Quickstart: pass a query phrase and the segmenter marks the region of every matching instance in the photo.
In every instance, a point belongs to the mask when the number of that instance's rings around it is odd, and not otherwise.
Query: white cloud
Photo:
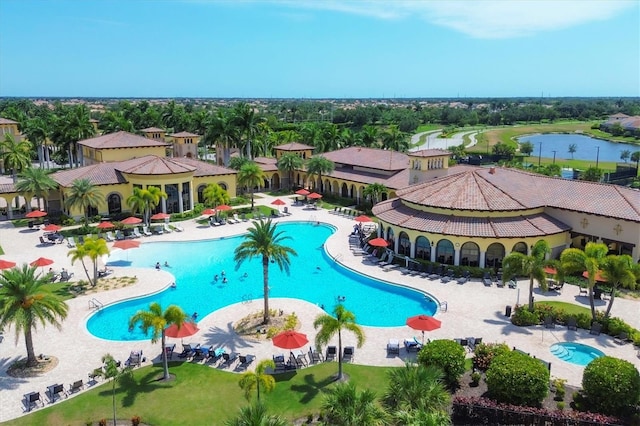
[[[381,19],[401,19],[411,16],[419,16],[431,23],[452,29],[475,38],[489,39],[523,37],[542,32],[559,30],[595,21],[607,20],[627,9],[638,6],[635,0],[595,0],[591,1],[577,0],[490,0],[464,1],[460,0],[442,1],[399,0],[395,1],[355,0],[304,0],[292,1],[284,0],[277,3],[291,7],[334,11],[361,15]]]

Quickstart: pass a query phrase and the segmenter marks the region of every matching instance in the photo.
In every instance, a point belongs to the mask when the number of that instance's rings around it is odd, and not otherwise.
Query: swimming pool
[[[244,237],[238,236],[211,240],[180,242],[147,242],[138,249],[112,252],[109,263],[126,264],[133,266],[154,268],[156,262],[169,262],[170,268],[164,268],[176,277],[176,288],[170,288],[156,294],[115,303],[98,311],[87,320],[87,328],[94,336],[109,340],[125,341],[144,340],[148,338],[138,329],[129,332],[128,320],[137,310],[146,309],[151,302],[158,302],[164,307],[175,303],[190,314],[197,311],[199,319],[230,304],[263,298],[262,266],[261,259],[254,259],[243,264],[239,270],[235,270],[234,251]],[[298,255],[291,257],[290,276],[273,264],[269,267],[270,298],[298,298],[324,307],[329,313],[337,302],[339,295],[343,297],[346,308],[355,313],[359,325],[385,327],[404,325],[407,317],[421,313],[432,315],[438,310],[436,302],[421,292],[370,278],[341,266],[331,259],[325,251],[323,244],[334,231],[333,227],[305,222],[278,223],[278,230],[292,238],[282,243],[294,248]],[[215,275],[221,275],[222,270],[226,272],[228,283],[213,280]],[[262,304],[256,304],[256,310],[261,309]]]
[[[606,355],[601,351],[588,345],[570,342],[560,342],[552,345],[550,348],[551,353],[558,358],[564,361],[578,365],[585,366],[595,359]]]

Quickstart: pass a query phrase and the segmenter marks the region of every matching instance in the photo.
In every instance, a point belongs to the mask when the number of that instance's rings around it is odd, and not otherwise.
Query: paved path
[[[468,148],[474,146],[477,142],[476,140],[477,130],[457,133],[448,138],[438,138],[438,136],[442,134],[442,130],[437,130],[433,131],[423,132],[415,134],[411,138],[411,143],[415,144],[419,142],[422,136],[426,135],[425,141],[420,145],[412,149],[412,151],[417,151],[427,149],[447,149],[454,146],[461,146],[464,142],[464,137],[468,135],[471,140],[471,143],[465,147]]]
[[[569,384],[580,385],[583,368],[554,359],[548,348],[556,341],[575,341],[595,346],[608,354],[640,364],[632,345],[617,346],[609,335],[593,336],[584,331],[568,331],[563,326],[550,331],[539,327],[514,327],[504,315],[505,306],[526,301],[528,288],[526,282],[520,282],[517,289],[485,287],[479,282],[470,282],[464,285],[446,284],[417,277],[404,276],[397,269],[386,273],[379,267],[363,262],[363,257],[353,256],[348,245],[348,236],[353,226],[353,220],[321,210],[316,211],[290,206],[291,216],[275,220],[321,221],[335,225],[337,230],[324,245],[330,255],[345,266],[391,283],[413,287],[429,293],[440,302],[447,302],[448,310],[437,314],[443,327],[428,334],[428,338],[482,337],[485,342],[504,342],[552,363],[552,375],[568,379]],[[85,322],[93,312],[89,305],[89,299],[95,297],[105,304],[162,290],[173,282],[173,276],[163,270],[159,272],[152,269],[114,267],[116,276],[135,276],[139,279],[136,285],[69,300],[69,315],[60,331],[53,327],[39,328],[34,334],[35,351],[59,358],[59,365],[51,371],[38,377],[26,379],[15,379],[6,375],[6,369],[15,361],[25,356],[24,339],[20,336],[16,345],[13,330],[7,328],[0,350],[0,422],[24,415],[21,399],[24,394],[33,391],[44,392],[47,386],[59,382],[66,386],[78,379],[87,379],[87,374],[100,365],[100,358],[107,352],[124,361],[132,350],[143,350],[148,362],[159,361],[160,345],[148,342],[114,342],[97,339],[86,331]],[[232,323],[245,315],[261,310],[262,300],[256,300],[226,307],[199,319],[199,333],[188,340],[208,345],[223,346],[238,353],[255,355],[259,359],[269,358],[279,352],[270,342],[239,338],[232,330]],[[41,247],[37,245],[40,232],[13,228],[10,223],[0,221],[0,243],[7,253],[1,258],[21,262],[29,262],[41,256],[53,259],[55,269],[66,268],[74,272],[77,279],[84,275],[80,264],[71,265],[67,256],[68,248],[64,245]],[[407,326],[382,328],[365,327],[366,343],[356,350],[354,363],[383,366],[400,366],[414,355],[401,350],[399,356],[388,357],[385,348],[389,339],[402,339],[420,335]],[[186,231],[144,238],[140,241],[185,241],[242,234],[251,223],[204,228],[192,220],[180,223]],[[277,298],[270,301],[273,308],[296,313],[302,322],[301,330],[313,341],[315,334],[312,324],[314,318],[323,311],[315,305],[296,299]],[[640,329],[639,303],[617,298],[612,312]],[[587,305],[586,297],[578,297],[576,287],[566,286],[562,294],[536,294],[536,300],[560,300]],[[257,203],[269,206],[274,197],[260,194]],[[345,332],[343,345],[355,345],[355,338]]]

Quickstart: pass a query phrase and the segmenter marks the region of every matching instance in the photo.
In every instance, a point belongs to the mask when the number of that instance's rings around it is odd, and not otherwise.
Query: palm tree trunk
[[[341,331],[342,330],[338,329],[338,340],[339,338],[338,347],[338,357],[339,367],[337,380],[342,380],[343,376],[342,361],[343,363],[342,354],[342,348]]]
[[[113,378],[112,379],[112,398],[113,418],[113,426],[117,426],[116,417],[116,412],[115,393],[115,381],[116,381],[115,377]]]
[[[269,259],[267,256],[263,256],[262,262],[263,264],[263,280],[264,302],[264,307],[263,324],[268,324],[270,319],[269,306],[269,294],[268,275],[268,271]]]
[[[615,288],[612,288],[610,295],[610,299],[605,313],[605,317],[609,317],[611,311],[615,296]]]
[[[96,258],[91,260],[93,260],[93,280],[94,286],[97,285],[98,273],[97,260],[97,256]]]
[[[166,338],[164,330],[163,329],[161,338],[162,350],[163,369],[164,373],[163,376],[163,380],[169,380],[170,375],[169,377],[168,363],[166,347]]]
[[[257,394],[257,398],[258,404],[260,401],[260,378],[257,372],[256,375],[256,384]]]
[[[589,288],[589,296],[590,306],[591,310],[592,318],[595,322],[596,318],[595,303],[594,299],[593,288],[593,286],[590,285]]]
[[[29,326],[25,328],[25,341],[27,352],[27,366],[33,366],[37,364],[37,360],[35,354],[33,344],[32,333],[32,329],[30,324]]]
[[[90,284],[93,286],[95,285],[92,281],[85,263],[84,260],[85,259],[80,259],[84,270]]]
[[[529,297],[529,311],[533,312],[534,310],[534,302],[533,297],[534,281],[533,276],[530,276],[530,280]]]

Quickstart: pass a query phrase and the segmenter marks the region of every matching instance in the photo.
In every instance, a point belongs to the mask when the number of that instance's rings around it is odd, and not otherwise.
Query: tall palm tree
[[[166,199],[168,195],[158,187],[150,186],[145,189],[138,188],[134,188],[132,195],[127,198],[127,203],[133,213],[142,212],[143,214],[145,224],[149,225],[151,213],[160,203],[162,199]]]
[[[151,333],[151,342],[156,343],[160,338],[163,364],[163,380],[170,380],[168,365],[167,353],[165,349],[166,345],[166,339],[165,332],[166,328],[174,324],[180,329],[187,319],[187,315],[178,305],[170,305],[163,311],[161,306],[158,302],[154,302],[149,305],[149,310],[139,310],[129,319],[129,327],[133,329],[139,322],[145,335],[150,329]]]
[[[444,421],[436,424],[451,424],[447,411],[451,398],[443,383],[443,372],[435,366],[415,365],[407,363],[404,368],[389,370],[388,374],[389,382],[382,400],[383,405],[398,424],[425,424],[416,420],[422,416],[431,414]],[[406,421],[411,418],[415,421]]]
[[[28,140],[35,146],[37,146],[38,158],[40,167],[44,168],[46,157],[45,152],[47,140],[50,132],[48,124],[42,117],[36,116],[36,117],[29,119],[26,124],[25,128],[23,132],[27,137]]]
[[[236,269],[239,269],[242,263],[255,257],[260,257],[262,261],[263,273],[264,308],[263,323],[268,324],[270,319],[269,306],[269,291],[268,270],[270,262],[274,262],[279,268],[289,274],[290,256],[297,256],[296,251],[292,248],[281,244],[286,240],[292,238],[288,236],[284,236],[282,232],[277,231],[277,225],[272,223],[270,219],[266,221],[261,219],[248,229],[248,233],[245,237],[243,242],[235,249],[234,256],[234,260],[236,263]]]
[[[98,208],[104,204],[105,202],[102,194],[96,185],[92,184],[89,179],[77,179],[72,182],[72,185],[69,190],[65,202],[65,207],[68,209],[76,208],[82,210],[84,214],[84,223],[86,227],[88,225],[89,207]]]
[[[295,170],[299,170],[303,168],[304,162],[302,158],[298,155],[293,153],[284,153],[277,161],[277,166],[280,171],[287,174],[288,178],[289,188],[291,190],[293,186],[293,173]]]
[[[258,123],[261,121],[259,117],[256,117],[253,107],[244,102],[240,102],[235,107],[233,113],[234,117],[233,118],[234,123],[238,128],[241,135],[245,137],[246,153],[246,157],[251,160],[253,158],[251,144],[253,140],[258,132]]]
[[[607,255],[609,249],[606,244],[600,243],[588,242],[585,247],[584,251],[580,249],[574,248],[565,249],[559,257],[565,271],[570,273],[587,271],[588,290],[592,317],[594,321],[596,317],[595,303],[593,293],[593,289],[596,283],[596,276],[604,259]]]
[[[25,264],[20,268],[5,269],[0,276],[0,329],[10,324],[14,324],[16,335],[16,342],[20,333],[24,333],[27,352],[27,365],[31,366],[36,365],[37,361],[33,345],[32,331],[39,322],[43,326],[51,324],[60,329],[61,325],[60,321],[66,318],[68,311],[68,306],[64,301],[50,291],[49,286],[51,279],[51,274],[36,274],[37,267],[31,267]]]
[[[241,167],[237,175],[237,181],[240,186],[246,186],[250,190],[251,194],[251,210],[255,209],[254,208],[254,196],[255,188],[259,188],[263,186],[265,177],[263,170],[254,162],[248,162]]]
[[[254,389],[257,391],[257,401],[260,402],[260,396],[261,386],[265,393],[271,392],[275,387],[276,383],[273,376],[265,373],[266,368],[268,367],[275,371],[275,364],[273,360],[266,359],[259,362],[256,367],[255,372],[247,371],[241,377],[239,383],[240,388],[244,390],[245,399],[250,400]]]
[[[307,160],[306,165],[307,172],[308,178],[312,180],[314,176],[318,176],[319,185],[319,189],[322,194],[323,188],[322,175],[326,175],[330,174],[334,171],[335,167],[335,163],[332,161],[322,156],[314,156]]]
[[[225,424],[228,426],[286,426],[289,424],[277,415],[269,415],[265,406],[261,403],[255,403],[255,404],[241,408],[238,417],[227,421]]]
[[[506,283],[513,277],[519,275],[526,276],[530,279],[529,296],[529,310],[533,312],[534,308],[533,298],[534,280],[537,281],[539,286],[546,292],[547,287],[546,274],[543,269],[549,263],[545,258],[551,251],[548,243],[544,240],[540,240],[533,245],[530,256],[517,252],[512,252],[503,259],[503,279]]]
[[[103,368],[98,370],[101,376],[106,380],[111,380],[112,384],[112,401],[113,421],[113,425],[116,426],[117,422],[116,415],[116,401],[115,394],[116,396],[115,388],[116,382],[127,379],[132,377],[132,371],[129,366],[121,367],[119,362],[115,360],[113,356],[107,353],[102,358]]]
[[[30,206],[30,200],[32,197],[36,197],[38,204],[38,208],[41,209],[41,200],[44,199],[45,205],[45,210],[47,207],[47,196],[49,195],[49,191],[57,188],[58,186],[57,182],[53,180],[45,170],[41,168],[37,168],[29,167],[22,172],[18,181],[15,186],[17,191],[23,194],[28,201],[26,206]]]
[[[374,183],[366,186],[363,192],[363,197],[370,199],[371,203],[372,203],[372,207],[381,200],[382,193],[387,193],[388,189],[385,185],[378,183]]]
[[[361,134],[361,139],[364,146],[369,147],[377,147],[378,143],[379,134],[378,133],[378,128],[374,126],[369,125],[365,125],[362,129]]]
[[[75,151],[76,166],[79,166],[80,155],[79,154],[79,148],[77,142],[83,140],[87,139],[95,135],[95,129],[91,122],[91,117],[89,109],[84,105],[76,105],[70,109],[62,119],[62,132],[64,136],[63,142],[68,150],[70,165],[74,166],[73,155]]]
[[[68,252],[68,256],[71,256],[72,264],[77,260],[81,261],[89,282],[93,286],[97,285],[98,275],[98,258],[109,254],[109,250],[105,240],[101,238],[93,237],[85,238],[84,244],[77,244],[76,247]],[[93,262],[93,280],[89,275],[88,270],[84,262],[84,257],[88,257]]]
[[[233,116],[226,111],[221,109],[217,113],[211,120],[207,130],[208,133],[207,138],[216,142],[216,160],[217,164],[226,166],[229,164],[230,156],[230,148],[236,145],[240,137],[238,128],[233,121]]]
[[[640,279],[640,264],[634,262],[632,257],[628,255],[608,255],[600,265],[603,276],[611,287],[611,291],[609,303],[604,316],[609,316],[614,301],[616,290],[620,287],[627,288],[633,290],[637,289],[637,284]]]
[[[10,133],[5,133],[4,139],[0,143],[0,157],[3,161],[4,167],[12,170],[13,183],[17,183],[18,172],[28,168],[30,166],[31,158],[31,143],[26,140],[16,140],[14,136]]]
[[[403,152],[407,151],[409,147],[409,143],[408,139],[407,134],[401,131],[397,125],[390,125],[383,133],[382,137],[383,145],[385,149]]]
[[[323,413],[327,424],[346,426],[375,425],[386,425],[386,414],[376,401],[375,392],[369,389],[366,389],[359,393],[353,383],[339,383],[334,387],[329,389],[323,400],[322,407]]]
[[[210,206],[217,207],[218,205],[227,204],[230,202],[230,198],[226,190],[217,184],[213,183],[206,186],[203,191],[203,196],[206,204]]]
[[[355,315],[349,311],[341,304],[337,304],[333,311],[334,316],[327,314],[320,314],[314,321],[314,328],[317,329],[320,327],[320,331],[316,334],[315,345],[319,348],[327,344],[337,332],[338,336],[338,360],[339,368],[336,380],[343,380],[342,361],[342,330],[347,330],[355,334],[357,341],[357,347],[360,348],[363,344],[365,340],[364,330],[356,323]]]

